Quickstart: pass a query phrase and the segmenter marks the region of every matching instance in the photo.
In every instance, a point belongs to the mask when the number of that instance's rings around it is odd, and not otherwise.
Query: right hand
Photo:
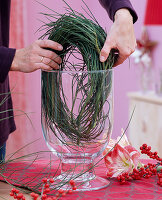
[[[45,49],[46,48],[54,49],[55,50],[60,51],[64,48],[60,44],[51,40],[36,40],[34,43],[29,46],[25,48],[16,50],[15,56],[12,63],[10,70],[13,71],[18,71],[26,73],[33,72],[39,69],[47,70],[58,69],[59,69],[59,65],[62,61],[60,57],[55,53],[52,51]]]
[[[113,65],[116,66],[121,64],[135,51],[136,45],[136,41],[133,24],[133,20],[132,16],[128,10],[124,8],[122,8],[117,11],[115,15],[115,20],[108,34],[104,45],[101,51],[100,56],[100,60],[101,62],[105,62],[109,54],[111,49],[117,49],[119,52],[119,56],[117,62]]]

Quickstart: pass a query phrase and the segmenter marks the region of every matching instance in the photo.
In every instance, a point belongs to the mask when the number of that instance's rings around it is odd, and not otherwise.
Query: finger
[[[115,64],[114,63],[114,67],[123,63],[134,51],[134,49],[128,47],[123,49],[119,48],[118,47],[119,51],[119,56]]]
[[[118,65],[122,64],[127,58],[128,57],[124,55],[119,52],[118,58],[114,65],[112,66],[115,67]]]
[[[45,63],[44,64],[49,66],[55,69],[59,69],[59,67],[58,63],[53,60],[50,59],[45,57],[42,57],[41,59],[41,63]]]
[[[35,63],[36,70],[37,69],[48,70],[49,71],[50,70],[57,69],[60,67],[58,66],[54,68],[53,68],[50,66],[43,63]]]
[[[115,67],[123,63],[126,59],[125,57],[125,59],[118,57],[118,59],[113,66],[114,67]]]
[[[106,41],[102,49],[101,48],[100,56],[100,60],[101,62],[105,62],[109,55],[111,48],[112,48],[110,44],[109,45],[109,41],[106,40]]]
[[[42,63],[46,65],[47,66],[49,66],[53,69],[59,69],[59,64],[53,60],[50,59],[45,57],[40,57],[40,62],[38,63],[42,64]]]
[[[44,57],[45,63],[46,65],[49,61],[50,63],[50,60],[52,60],[59,64],[61,64],[62,60],[61,57],[59,57],[56,53],[49,50],[41,49],[41,51],[39,53],[40,56]]]
[[[63,46],[60,44],[54,41],[50,40],[37,40],[36,43],[42,48],[49,48],[60,51],[63,50]]]
[[[53,69],[59,69],[59,65],[55,62],[51,60],[48,64],[48,66],[49,66]]]

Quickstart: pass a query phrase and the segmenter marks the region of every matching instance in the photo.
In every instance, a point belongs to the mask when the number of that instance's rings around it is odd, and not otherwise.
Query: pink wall
[[[127,92],[136,90],[138,89],[137,82],[137,77],[135,71],[136,65],[135,67],[131,58],[130,63],[130,67],[128,59],[124,64],[120,65],[122,66],[114,68],[114,75],[115,79],[114,84],[114,98],[115,104],[114,113],[114,122],[113,137],[120,135],[120,129],[126,127],[128,122],[128,103]],[[38,145],[34,145],[36,149],[40,144],[42,148],[45,147],[45,143],[43,139],[42,134],[40,120],[40,72],[36,72],[32,74],[28,74],[29,91],[30,101],[32,102],[29,111],[36,112],[32,116],[33,123],[35,127],[36,131],[30,129],[31,139],[41,138],[41,139]],[[39,37],[40,33],[34,33],[40,27],[42,23],[37,19],[46,19],[37,13],[42,12],[48,12],[48,9],[46,9],[42,6],[38,4],[35,0],[27,1],[27,14],[28,14],[27,18],[28,22],[27,27],[28,32],[26,40],[27,44],[29,44],[33,41]],[[85,0],[91,10],[102,26],[109,30],[112,23],[109,19],[106,12],[100,5],[97,0],[89,1]],[[145,7],[146,0],[139,1],[135,0],[132,0],[132,3],[138,14],[139,18],[138,22],[135,25],[135,32],[138,39],[141,33],[141,26],[143,22]],[[63,4],[61,0],[41,0],[42,3],[46,5],[46,6],[59,12],[63,12]],[[80,1],[68,0],[68,2],[76,9],[80,10]],[[155,39],[160,39],[160,33]],[[158,52],[156,52],[156,56],[158,56]],[[156,37],[153,34],[152,37]]]

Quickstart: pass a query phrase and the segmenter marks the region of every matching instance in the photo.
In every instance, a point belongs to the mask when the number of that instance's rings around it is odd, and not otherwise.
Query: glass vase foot
[[[51,188],[52,189],[56,190],[60,189],[67,190],[71,189],[74,186],[76,186],[76,191],[88,191],[101,189],[106,187],[110,184],[108,180],[95,175],[95,170],[94,172],[95,166],[92,157],[87,155],[83,156],[79,155],[69,155],[71,154],[65,155],[64,153],[64,157],[62,154],[61,165],[61,175],[54,177],[54,183]],[[73,180],[74,184],[75,185],[70,185],[70,180]]]
[[[76,190],[74,191],[87,191],[98,190],[106,187],[110,184],[110,180],[109,182],[108,180],[98,176],[94,176],[93,178],[86,181],[82,181],[81,179],[79,180],[75,180],[75,181]],[[61,175],[54,178],[54,183],[55,184],[51,185],[51,189],[57,190],[59,189],[68,190],[72,189],[72,188],[69,183],[69,180],[67,181],[64,176]]]

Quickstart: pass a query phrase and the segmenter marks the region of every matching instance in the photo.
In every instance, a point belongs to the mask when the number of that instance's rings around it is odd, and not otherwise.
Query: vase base
[[[97,190],[107,187],[110,183],[111,182],[106,179],[102,178],[98,176],[93,176],[95,177],[90,180],[85,181],[79,180],[80,181],[75,181],[76,190],[74,191],[88,191]],[[68,183],[69,181],[62,180],[62,175],[59,176],[53,179],[56,181],[54,181],[54,185],[52,186],[51,184],[51,189],[58,190],[58,189],[62,189],[67,191],[67,190],[71,189],[71,187]]]

